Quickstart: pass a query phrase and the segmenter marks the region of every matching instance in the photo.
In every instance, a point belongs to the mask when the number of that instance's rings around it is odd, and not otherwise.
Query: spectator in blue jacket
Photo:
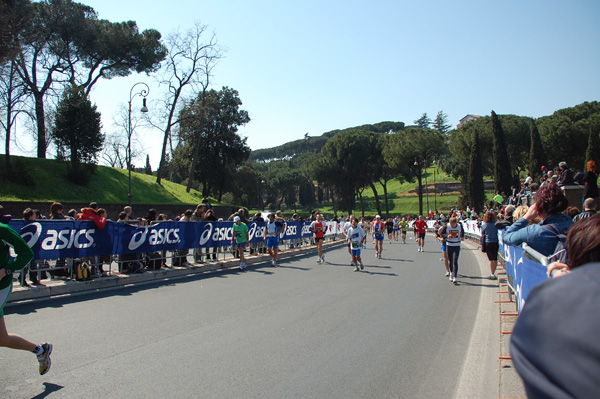
[[[600,341],[597,336],[600,329],[600,247],[600,214],[572,225],[567,240],[572,272],[563,277],[546,281],[536,286],[530,293],[514,328],[511,340],[510,351],[517,371],[522,378],[529,398],[597,398],[600,392]]]
[[[503,236],[503,243],[515,246],[526,243],[535,250],[546,256],[552,255],[558,242],[557,233],[565,233],[572,224],[571,218],[562,212],[568,207],[568,202],[561,189],[555,184],[547,184],[540,188],[536,194],[536,203],[530,207],[526,214],[512,225],[507,228]],[[538,217],[542,219],[541,223],[529,225],[529,222]]]

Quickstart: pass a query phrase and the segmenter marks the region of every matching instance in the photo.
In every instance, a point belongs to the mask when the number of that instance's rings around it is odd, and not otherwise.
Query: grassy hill
[[[2,184],[0,184],[0,200],[7,201],[39,201],[84,202],[95,201],[103,203],[128,203],[128,174],[127,170],[98,166],[91,178],[91,182],[85,187],[70,183],[65,177],[67,169],[66,162],[34,158],[11,156],[11,163],[18,176],[8,179],[6,175],[5,156],[0,154],[0,173]],[[192,190],[187,194],[184,186],[164,180],[162,185],[156,184],[156,177],[132,172],[132,204],[198,204],[202,199],[200,191]]]

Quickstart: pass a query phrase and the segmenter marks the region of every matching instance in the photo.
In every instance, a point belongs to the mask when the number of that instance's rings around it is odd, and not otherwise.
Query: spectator
[[[179,266],[186,267],[190,265],[187,261],[188,249],[178,249],[173,251],[172,258],[172,266]],[[187,209],[179,220],[179,222],[187,222],[191,221],[193,213],[192,209]]]
[[[575,185],[574,180],[573,176],[574,176],[573,172],[568,168],[567,163],[563,161],[559,163],[559,173],[557,183],[560,186]]]
[[[498,230],[496,227],[495,223],[497,219],[495,214],[492,212],[487,212],[484,216],[482,225],[481,226],[481,234],[485,234],[485,248],[487,257],[488,257],[491,274],[489,275],[490,280],[496,280],[495,272],[497,267],[497,262],[499,245],[498,238]]]
[[[96,226],[100,229],[104,228],[107,222],[107,221],[104,217],[100,217],[94,209],[90,208],[82,208],[78,219],[81,220],[94,222]]]
[[[191,219],[193,221],[199,222],[204,220],[204,205],[200,204],[198,204],[196,208],[192,214]],[[202,248],[200,247],[196,247],[198,248],[193,248],[192,254],[193,256],[194,262],[198,263],[202,263],[203,262],[202,255]]]
[[[600,262],[600,216],[596,215],[573,225],[569,232],[567,240],[571,263],[571,269],[577,269],[561,278],[547,281],[539,285],[532,290],[513,330],[510,349],[514,364],[524,383],[528,398],[596,398],[600,390],[600,341],[597,336],[600,329]]]
[[[566,214],[572,219],[573,219],[578,215],[582,212],[581,211],[579,208],[573,206],[569,206],[565,211]]]
[[[529,187],[533,181],[533,178],[532,178],[530,173],[528,171],[526,179],[524,181],[524,186]]]
[[[67,216],[66,218],[72,220],[77,220],[79,216],[76,210],[77,209],[72,209],[68,211]]]
[[[233,222],[236,216],[239,217],[242,222],[242,223],[246,224],[250,223],[245,215],[245,211],[243,208],[239,208],[238,211],[229,216],[228,220]]]
[[[99,210],[98,209],[98,204],[95,202],[90,202],[89,206],[88,207],[93,209],[95,211]]]
[[[597,181],[598,181],[598,176],[596,168],[596,163],[592,160],[587,162],[587,172],[583,178],[584,188],[583,197],[584,199],[591,198],[597,198],[599,197]]]
[[[535,204],[530,207],[525,215],[508,228],[503,236],[504,244],[516,246],[526,243],[535,250],[546,256],[552,255],[558,241],[556,237],[558,233],[564,233],[571,226],[572,222],[571,218],[562,212],[568,207],[568,202],[561,189],[555,184],[544,185],[537,193]],[[538,224],[530,224],[539,216],[543,220]]]
[[[595,215],[597,211],[597,201],[593,198],[587,198],[584,202],[584,211],[580,213],[573,218],[574,223],[584,219],[586,219]]]
[[[203,219],[204,214],[205,210],[204,205],[200,204],[196,206],[196,208],[192,215],[191,220],[196,221],[202,221]]]
[[[217,218],[215,217],[214,212],[212,208],[209,208],[205,213],[203,217],[204,221],[211,222],[216,222]],[[212,249],[212,260],[217,260],[217,252],[218,246],[214,246]],[[209,252],[209,248],[207,246],[206,251],[206,261],[210,260]]]
[[[212,206],[210,202],[209,197],[204,197],[202,201],[205,209],[208,210],[212,209]]]
[[[53,202],[51,205],[50,210],[50,219],[66,219],[64,215],[63,214],[63,206],[61,203],[57,202]]]
[[[117,222],[124,223],[126,223],[128,217],[126,212],[123,211],[119,213],[117,220]]]
[[[146,218],[146,221],[148,225],[149,225],[157,219],[157,213],[156,209],[152,208],[151,207],[148,211]]]
[[[35,260],[31,260],[28,265],[24,268],[20,274],[20,281],[21,286],[28,286],[29,284],[27,283],[25,277],[29,271],[29,278],[33,285],[44,286],[40,281],[38,277],[38,271],[37,273],[38,264]],[[23,212],[24,225],[27,225],[34,222],[36,218],[34,211],[30,208],[26,208]]]

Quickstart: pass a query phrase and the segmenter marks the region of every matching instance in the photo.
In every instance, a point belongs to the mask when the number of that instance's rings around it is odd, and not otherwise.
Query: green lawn
[[[11,163],[19,175],[16,179],[6,179],[5,156],[0,154],[0,174],[2,181],[0,188],[0,200],[7,201],[39,201],[84,202],[95,201],[105,203],[128,203],[128,174],[127,170],[98,166],[88,185],[84,187],[73,184],[66,180],[66,163],[54,160],[11,156]],[[184,186],[163,180],[162,185],[156,184],[156,177],[132,172],[132,204],[198,204],[201,200],[201,193],[194,189],[187,193]]]

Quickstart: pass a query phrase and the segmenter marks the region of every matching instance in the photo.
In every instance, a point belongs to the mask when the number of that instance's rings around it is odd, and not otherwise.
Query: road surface
[[[364,272],[353,272],[346,246],[326,251],[326,264],[316,264],[316,254],[284,261],[276,268],[263,264],[196,277],[7,307],[5,320],[9,331],[38,342],[51,341],[54,345],[52,370],[45,376],[38,376],[36,358],[30,353],[0,348],[0,398],[445,398],[457,397],[498,398],[495,337],[492,304],[486,302],[497,290],[497,284],[484,278],[475,247],[464,243],[460,256],[459,285],[452,285],[445,276],[439,246],[428,234],[424,253],[419,253],[413,239],[405,243],[384,241],[383,259],[376,259],[371,245],[363,253]]]

